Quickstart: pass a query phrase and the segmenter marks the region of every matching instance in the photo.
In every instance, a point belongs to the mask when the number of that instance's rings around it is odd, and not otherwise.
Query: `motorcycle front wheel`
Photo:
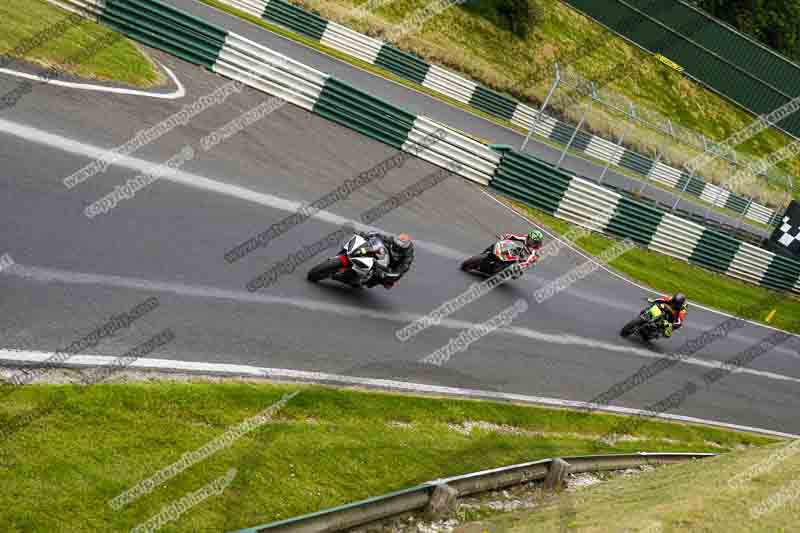
[[[640,318],[636,318],[625,325],[620,332],[621,337],[627,337],[631,335],[635,330],[641,326],[642,322]]]
[[[317,282],[330,277],[340,269],[342,265],[341,261],[337,258],[331,258],[312,268],[307,275],[307,279],[312,282]]]

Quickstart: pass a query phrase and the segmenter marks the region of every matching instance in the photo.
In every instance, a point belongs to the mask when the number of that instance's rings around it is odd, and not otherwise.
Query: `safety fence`
[[[563,145],[568,144],[576,127],[547,115],[533,108],[435,65],[428,64],[420,58],[380,40],[371,38],[291,4],[285,0],[221,0],[222,2],[266,21],[278,24],[341,52],[386,70],[490,115],[504,119],[527,130],[533,127],[536,134]],[[769,208],[725,190],[694,176],[690,187],[684,191],[682,179],[688,179],[687,173],[623,147],[615,150],[615,144],[601,137],[584,132],[578,132],[569,148],[637,174],[646,179],[651,179],[681,192],[687,192],[717,207],[728,209],[746,218],[765,224],[776,225],[780,215]]]
[[[769,225],[777,225],[780,213],[738,195],[724,188],[719,187],[659,161],[642,155],[618,144],[580,130],[576,132],[576,126],[542,114],[539,120],[531,120],[534,133],[563,145],[569,144],[571,150],[582,153],[593,158],[631,171],[674,190],[687,193],[713,206],[728,209],[749,219]]]
[[[614,192],[589,180],[577,177],[554,167],[532,156],[503,147],[496,147],[504,156],[490,185],[492,189],[575,224],[618,238],[628,238],[645,248],[751,283],[772,289],[800,292],[800,262],[776,255],[762,248],[745,243],[715,230],[676,216],[655,207]]]
[[[799,290],[800,264],[629,198],[586,179],[575,177],[532,156],[495,146],[489,147],[425,117],[413,115],[267,48],[155,0],[48,0],[53,3],[90,16],[135,39],[168,52],[249,86],[280,97],[300,107],[401,150],[416,152],[418,157],[441,167],[458,166],[456,173],[470,180],[517,198],[566,220],[583,226],[601,211],[606,216],[590,228],[613,236],[628,237],[645,247],[749,282],[776,289]],[[423,148],[421,140],[441,129],[448,135],[441,141]]]

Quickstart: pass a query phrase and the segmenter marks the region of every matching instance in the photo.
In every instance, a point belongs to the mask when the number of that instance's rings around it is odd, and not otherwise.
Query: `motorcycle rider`
[[[679,329],[683,325],[688,307],[686,303],[686,299],[683,293],[678,292],[671,296],[667,295],[655,299],[647,298],[650,303],[664,304],[661,307],[667,312],[668,318],[665,322],[663,330],[666,337],[670,337],[673,330]]]
[[[397,237],[377,232],[354,232],[358,235],[367,240],[371,238],[376,237],[382,241],[386,247],[389,253],[389,261],[388,270],[378,265],[373,276],[366,284],[367,287],[372,287],[378,284],[382,284],[387,289],[391,289],[397,281],[403,277],[410,268],[414,258],[414,246],[408,234],[404,233],[400,233]]]
[[[536,263],[539,259],[538,251],[541,247],[543,242],[543,233],[538,230],[533,230],[526,234],[528,235],[508,233],[497,236],[501,240],[513,240],[523,243],[525,248],[523,254],[525,258],[521,263],[522,268],[525,269]]]

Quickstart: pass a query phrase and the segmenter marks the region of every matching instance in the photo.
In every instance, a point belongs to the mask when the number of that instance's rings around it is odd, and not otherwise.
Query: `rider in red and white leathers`
[[[523,269],[527,269],[539,260],[538,250],[542,247],[543,235],[540,231],[532,231],[527,234],[519,234],[507,233],[497,236],[501,240],[513,240],[523,243],[524,247],[524,258],[520,265]]]

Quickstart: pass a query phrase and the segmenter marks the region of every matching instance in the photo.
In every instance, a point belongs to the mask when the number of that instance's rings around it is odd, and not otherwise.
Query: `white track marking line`
[[[233,197],[284,211],[295,211],[306,204],[218,181],[181,170],[173,170],[164,174],[163,179],[191,187]],[[34,143],[47,145],[60,150],[94,159],[106,154],[108,150],[22,124],[0,119],[0,130]],[[430,241],[414,240],[417,246],[443,257],[461,260],[468,254]],[[320,211],[311,217],[331,224],[340,225],[351,222],[357,229],[382,231],[381,228],[364,225],[357,221],[346,218],[327,211]],[[137,172],[151,172],[155,163],[129,156],[125,156],[114,162],[115,165]],[[501,202],[491,195],[480,189],[483,194],[506,209],[535,226],[540,227],[529,219]],[[643,290],[652,293],[649,289],[628,280],[600,264],[600,268],[612,275]],[[584,254],[544,229],[541,229],[546,233],[586,259],[595,262],[591,257]],[[699,308],[728,317],[731,315],[698,305]],[[748,323],[773,330],[777,329],[754,322]],[[792,353],[783,346],[776,349],[784,353]],[[739,339],[738,335],[734,334],[730,338]]]
[[[156,281],[120,276],[78,272],[24,265],[16,263],[3,270],[1,274],[46,283],[58,282],[68,284],[81,284],[114,286],[140,290],[166,292],[190,297],[223,299],[249,303],[289,306],[315,312],[321,312],[350,317],[383,320],[405,324],[412,322],[427,315],[405,312],[390,312],[369,310],[362,307],[328,303],[309,299],[285,297],[261,293],[223,289],[208,286]],[[525,338],[541,343],[559,345],[580,346],[588,349],[627,354],[649,359],[661,359],[666,356],[631,346],[619,345],[563,333],[548,333],[520,327],[505,327],[494,333]],[[744,367],[735,368],[732,373],[750,375],[773,380],[800,383],[800,378]],[[456,330],[470,329],[478,324],[462,320],[442,319],[437,327]],[[688,357],[680,363],[707,368],[719,368],[723,366],[722,362]]]
[[[211,375],[225,375],[280,380],[286,380],[368,387],[391,390],[518,402],[563,408],[586,409],[625,415],[643,415],[664,420],[684,422],[790,438],[800,438],[798,435],[760,428],[673,414],[659,413],[618,406],[601,405],[585,402],[519,394],[477,390],[373,378],[367,378],[319,372],[222,363],[207,363],[147,358],[140,358],[129,365],[128,369],[182,372]],[[43,362],[54,355],[46,352],[7,350],[0,349],[0,361],[11,362],[33,365]],[[113,366],[118,364],[118,358],[110,356],[76,355],[58,366],[80,368]]]
[[[545,233],[555,240],[561,243],[578,255],[597,265],[601,269],[613,276],[648,293],[661,296],[662,294],[630,280],[611,270],[604,265],[598,262],[592,257],[583,253],[568,242],[561,239],[557,236],[548,231],[534,221],[505,204],[484,190],[480,191],[497,203],[532,225]],[[719,310],[691,302],[691,306],[713,313],[730,318],[734,318],[735,316]],[[749,320],[745,320],[746,323],[775,331],[785,331],[761,323]],[[794,337],[800,337],[800,335],[787,332]]]
[[[168,100],[181,98],[186,95],[186,90],[178,78],[170,69],[163,65],[159,65],[166,71],[169,76],[177,86],[176,90],[170,93],[157,93],[131,89],[110,87],[86,83],[70,82],[49,79],[40,75],[15,71],[10,69],[0,68],[0,73],[33,80],[39,81],[46,84],[71,88],[82,90],[137,96],[143,96],[160,99],[168,99]]]
[[[191,187],[228,196],[285,211],[296,211],[308,202],[297,202],[243,187],[229,184],[184,171],[171,169],[163,174],[161,179]],[[97,159],[107,154],[110,149],[105,149],[25,125],[6,120],[0,118],[0,131],[23,139],[33,143],[46,145],[66,152]],[[365,230],[384,231],[379,228],[340,216],[328,211],[318,211],[312,218],[336,225],[351,224],[358,229]],[[159,164],[129,156],[122,156],[111,165],[129,169],[138,173],[152,172],[153,166]],[[463,259],[465,255],[461,252],[436,243],[415,239],[415,244],[436,254],[450,258]]]

